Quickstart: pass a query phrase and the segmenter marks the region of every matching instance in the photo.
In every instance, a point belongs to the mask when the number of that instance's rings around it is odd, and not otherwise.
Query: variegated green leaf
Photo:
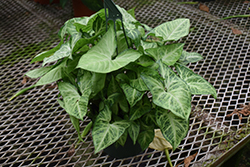
[[[162,59],[162,62],[170,66],[175,64],[175,63],[180,57],[182,53],[184,44],[183,44],[175,43],[177,44],[164,45],[160,47],[156,48],[147,49],[146,52],[149,54],[157,61],[161,59]]]
[[[175,115],[187,120],[189,117],[191,110],[191,93],[190,93],[188,85],[181,79],[166,65],[160,62],[159,72],[164,79],[164,84],[154,77],[150,76],[150,74],[142,74],[142,76],[141,76],[148,87],[153,96],[153,102],[157,105],[163,108],[171,110]]]
[[[198,61],[203,59],[202,55],[198,54],[200,53],[192,52],[190,53],[183,50],[183,51],[179,60],[178,61],[179,63],[185,65],[189,63],[193,63],[198,62]]]
[[[131,62],[132,62],[138,59],[141,55],[139,52],[132,49],[126,51],[119,54],[115,59],[111,59],[114,53],[116,48],[116,44],[115,35],[113,27],[111,27],[108,31],[102,38],[94,47],[81,57],[80,62],[79,60],[78,68],[81,68],[90,71],[100,73],[108,73],[116,70],[125,66]],[[105,48],[107,49],[102,49]]]
[[[131,107],[135,105],[138,101],[142,99],[144,92],[141,92],[132,87],[126,83],[120,83],[121,88],[122,88],[127,100],[128,100],[129,103]]]
[[[70,46],[70,42],[69,41],[67,42],[61,46],[61,48],[52,55],[52,56],[44,58],[43,62],[43,66],[44,65],[48,63],[56,61],[65,57],[71,57],[72,55],[71,56],[71,51],[72,51]]]
[[[138,90],[139,91],[147,91],[148,89],[148,88],[144,82],[141,77],[136,79],[131,79],[130,82],[130,86]]]
[[[208,82],[202,77],[197,74],[196,74],[191,70],[185,66],[180,64],[176,64],[175,66],[178,73],[181,79],[182,79],[186,82],[190,89],[192,94],[200,95],[201,94],[212,94],[215,99],[217,98],[217,94],[215,88]]]
[[[148,130],[142,131],[139,135],[137,140],[140,145],[142,150],[146,150],[144,149],[148,148],[149,144],[153,141],[154,137],[154,129],[149,128]]]
[[[141,46],[142,46],[144,50],[152,48],[154,48],[158,47],[157,43],[155,42],[148,42],[141,40]]]
[[[176,115],[169,111],[162,108],[157,108],[156,115],[156,119],[158,124],[165,139],[172,145],[174,151],[177,148],[181,142],[186,135],[188,131],[189,125],[189,120],[178,117]]]
[[[130,111],[130,120],[135,120],[143,116],[143,115],[151,110],[151,105],[147,97],[148,96],[144,96],[143,100],[141,100],[132,107]]]
[[[189,31],[190,23],[189,19],[177,19],[172,21],[164,23],[158,26],[149,32],[146,36],[151,35],[155,35],[156,37],[160,37],[162,38],[164,42],[169,41],[175,41],[180,39],[180,38],[185,36],[188,35]]]
[[[133,40],[135,45],[137,48],[140,44],[141,36],[142,36],[140,31],[139,30],[136,26],[132,24],[128,24],[125,29],[126,33],[127,38],[128,37]]]
[[[129,127],[130,123],[127,121],[123,120],[119,121],[115,121],[115,122],[111,124],[110,122],[111,118],[111,112],[109,108],[107,107],[105,107],[103,111],[100,112],[94,124],[92,133],[93,141],[95,148],[95,153],[96,153],[111,145],[112,144],[120,138],[128,127]]]
[[[127,49],[128,49],[128,45],[127,45],[125,36],[124,35],[123,30],[122,32],[121,30],[117,32],[117,40],[118,44],[117,42],[118,53],[120,53]],[[130,41],[128,41],[128,42],[130,46]]]
[[[81,76],[80,77],[78,83],[79,88],[81,93],[84,94],[86,94],[87,92],[88,96],[89,96],[91,92],[92,82],[91,83],[92,76],[90,72],[86,72]]]
[[[63,40],[61,40],[59,44],[57,46],[50,50],[46,51],[43,52],[37,55],[32,59],[31,63],[44,60],[44,58],[48,57],[52,55],[57,51],[58,51],[63,43]]]
[[[62,95],[64,103],[64,108],[68,114],[75,117],[75,118],[83,120],[83,118],[86,114],[87,113],[88,97],[90,93],[90,90],[89,92],[85,92],[82,96],[80,96],[77,90],[74,86],[69,83],[64,82],[60,82],[59,84],[58,82],[58,87],[61,95]]]
[[[39,79],[39,81],[34,85],[39,86],[44,85],[60,80],[58,79],[62,79],[63,75],[63,71],[66,65],[66,61],[63,62],[59,65],[51,70]]]
[[[48,72],[54,67],[52,66],[48,66],[50,67],[41,67],[30,71],[25,74],[27,76],[30,78],[38,78],[42,76]]]
[[[134,144],[136,144],[137,139],[140,132],[140,124],[136,122],[132,121],[131,120],[131,124],[128,129],[128,132]]]

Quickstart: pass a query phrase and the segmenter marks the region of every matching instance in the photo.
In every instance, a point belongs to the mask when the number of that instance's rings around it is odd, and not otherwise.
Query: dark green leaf
[[[130,111],[130,120],[135,120],[143,116],[143,115],[151,110],[151,105],[146,95],[145,97],[144,95],[143,100],[141,100],[132,107]]]
[[[92,76],[91,80],[92,84],[91,91],[92,89],[91,96],[93,97],[103,89],[105,85],[106,78],[106,74],[97,73],[93,73]]]
[[[75,118],[75,117],[70,115],[70,119],[72,123],[78,134],[78,137],[80,141],[84,141],[83,140],[80,133],[79,119]]]
[[[121,146],[125,146],[124,145],[127,139],[128,135],[128,131],[126,129],[125,131],[122,135],[117,141]]]
[[[114,93],[120,93],[122,97],[120,99],[118,103],[122,111],[123,111],[127,113],[129,110],[129,106],[127,102],[126,98],[123,93],[120,87],[119,88],[119,84],[116,81],[112,75],[112,78],[109,84],[108,89],[108,93],[107,91],[108,96]]]
[[[131,120],[131,124],[128,129],[128,132],[134,144],[136,144],[137,139],[140,132],[140,124],[136,122],[132,121]]]
[[[147,148],[148,148],[149,144],[153,141],[154,137],[154,129],[147,129],[149,130],[142,131],[139,135],[137,140],[140,145],[143,151],[144,150]]]

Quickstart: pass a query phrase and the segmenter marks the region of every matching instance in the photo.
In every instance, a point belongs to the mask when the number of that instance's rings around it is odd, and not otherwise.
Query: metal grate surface
[[[61,25],[68,19],[72,17],[71,3],[68,3],[65,9],[59,9],[57,5],[40,5],[28,0],[0,0],[0,109],[0,166],[6,167],[29,166],[51,167],[58,166],[68,167],[73,166],[133,166],[137,167],[152,166],[167,167],[167,160],[163,152],[148,149],[143,153],[135,157],[124,159],[113,159],[101,152],[94,155],[94,147],[90,135],[85,138],[85,142],[79,145],[76,149],[71,149],[77,142],[77,135],[65,111],[60,107],[56,100],[58,91],[52,84],[31,90],[12,101],[7,101],[16,91],[28,86],[35,81],[30,79],[26,84],[21,83],[25,72],[29,70],[40,66],[42,64],[29,64],[30,60],[38,53],[54,46],[58,43],[56,33]],[[245,134],[250,133],[248,128],[249,118],[243,116],[241,121],[237,115],[226,117],[236,109],[242,109],[242,105],[247,105],[250,101],[250,93],[249,89],[250,75],[249,65],[250,59],[249,34],[250,18],[238,18],[222,21],[217,19],[232,15],[249,14],[250,4],[243,4],[244,0],[218,0],[205,4],[210,8],[210,13],[200,11],[197,5],[178,5],[177,1],[157,0],[115,0],[116,3],[127,9],[131,8],[136,6],[136,16],[138,20],[154,27],[164,22],[179,18],[190,18],[193,31],[180,41],[186,43],[185,48],[188,51],[198,52],[204,56],[204,60],[188,66],[215,86],[218,93],[218,99],[214,100],[211,96],[193,96],[193,109],[190,121],[190,129],[186,137],[176,151],[171,153],[172,164],[176,165],[180,163],[188,156],[198,153],[191,165],[196,167],[208,165],[229,148],[224,146],[241,140],[242,130]],[[231,28],[236,28],[242,31],[242,35],[234,35]],[[80,127],[85,127],[89,121],[87,117]]]

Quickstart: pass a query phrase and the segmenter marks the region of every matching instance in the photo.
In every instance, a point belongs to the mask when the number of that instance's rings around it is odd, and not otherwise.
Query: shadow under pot
[[[104,152],[110,156],[110,157],[117,158],[125,158],[135,156],[142,152],[142,150],[139,144],[139,143],[136,142],[135,146],[132,140],[128,134],[128,137],[124,145],[124,146],[119,145],[121,144],[115,143],[111,145],[105,149],[104,148]]]

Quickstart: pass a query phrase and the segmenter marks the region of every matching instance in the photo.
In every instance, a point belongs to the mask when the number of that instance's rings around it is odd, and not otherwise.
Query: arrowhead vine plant
[[[115,143],[124,145],[129,135],[134,143],[139,143],[143,151],[147,148],[154,138],[154,129],[160,129],[164,137],[172,146],[174,151],[186,135],[189,127],[189,117],[191,110],[191,96],[195,94],[211,94],[215,99],[217,95],[213,86],[204,79],[185,66],[189,63],[196,62],[202,59],[201,55],[197,53],[190,53],[183,50],[184,43],[171,42],[176,41],[189,34],[190,23],[188,19],[179,19],[164,23],[152,29],[146,25],[139,22],[134,18],[134,9],[127,11],[122,8],[118,7],[122,14],[125,31],[128,38],[129,48],[127,45],[123,31],[122,32],[121,22],[116,21],[116,34],[114,30],[114,26],[111,22],[106,29],[105,13],[103,9],[90,17],[75,18],[68,20],[60,30],[59,35],[61,42],[54,48],[48,51],[38,54],[31,62],[43,61],[43,66],[39,68],[29,71],[25,75],[31,78],[41,78],[34,85],[18,92],[11,99],[34,87],[51,83],[56,81],[60,92],[58,102],[63,109],[69,114],[72,123],[78,133],[78,137],[82,141],[79,122],[86,116],[92,120],[88,129],[92,126],[92,136],[96,153]],[[86,128],[84,132],[86,135]]]

